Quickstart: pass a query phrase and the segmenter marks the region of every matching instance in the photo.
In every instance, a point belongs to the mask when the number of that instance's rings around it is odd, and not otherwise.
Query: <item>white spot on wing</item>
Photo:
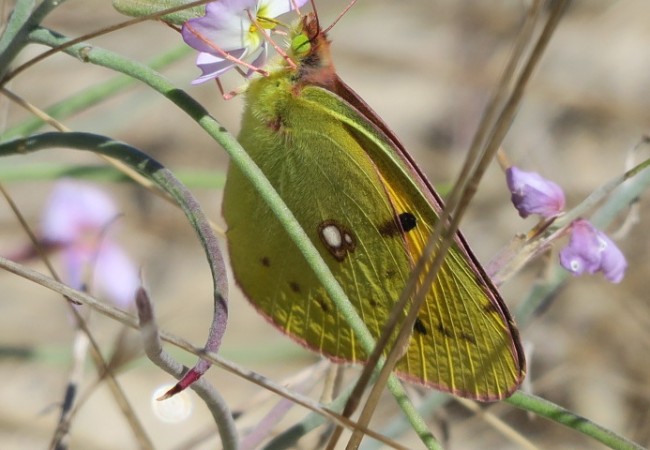
[[[320,239],[330,254],[339,261],[343,261],[349,252],[353,252],[356,246],[356,240],[352,232],[351,232],[344,226],[332,219],[319,223],[318,232]]]
[[[325,243],[331,247],[331,248],[336,249],[340,247],[342,243],[342,237],[341,232],[336,225],[332,224],[326,226],[321,229],[321,235]],[[346,234],[346,242],[349,238]]]

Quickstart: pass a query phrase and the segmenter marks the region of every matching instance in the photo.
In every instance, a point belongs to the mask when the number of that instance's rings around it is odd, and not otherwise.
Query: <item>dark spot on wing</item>
[[[424,324],[421,320],[420,318],[416,318],[413,329],[414,329],[414,331],[422,335],[424,335],[428,334],[428,331]]]
[[[270,267],[270,260],[269,258],[265,256],[266,257],[262,257],[260,261],[261,263],[264,267]]]
[[[460,339],[471,344],[476,345],[476,338],[472,335],[465,332],[459,332],[455,333],[450,330],[440,323],[436,325],[436,329],[442,334],[446,337],[450,339]]]
[[[295,293],[299,293],[301,292],[301,288],[300,285],[296,282],[290,281],[292,282],[289,282],[290,289]]]
[[[385,222],[378,227],[378,231],[384,236],[393,237],[401,235],[414,229],[417,225],[417,219],[411,212],[405,212],[392,219]]]
[[[452,339],[455,337],[454,334],[443,325],[440,323],[439,322],[436,326],[436,329],[442,334],[447,337]]]
[[[408,212],[399,214],[398,216],[401,227],[404,232],[410,231],[416,227],[417,223],[416,217],[412,214]]]
[[[489,301],[483,305],[483,309],[485,312],[494,314],[499,312],[499,310],[493,302]]]
[[[388,237],[393,237],[397,236],[402,233],[398,224],[392,218],[379,226],[378,230],[381,235]]]
[[[474,336],[467,333],[462,332],[461,334],[460,332],[460,338],[467,342],[472,343],[470,344],[476,345],[476,340]]]
[[[324,299],[320,297],[316,297],[315,299],[318,304],[323,312],[327,313],[330,309],[327,303]]]

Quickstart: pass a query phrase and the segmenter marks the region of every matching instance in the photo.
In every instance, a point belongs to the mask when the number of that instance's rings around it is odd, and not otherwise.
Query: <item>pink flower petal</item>
[[[603,249],[600,269],[608,280],[613,283],[620,283],[624,276],[627,266],[627,262],[622,252],[608,236],[601,232],[599,232],[599,238],[601,239]]]
[[[138,269],[122,249],[116,244],[108,240],[101,245],[95,261],[94,270],[94,287],[98,293],[105,295],[109,300],[122,309],[128,309],[134,304],[136,291],[141,285]]]
[[[560,261],[562,266],[571,273],[576,276],[586,273],[592,274],[599,270],[601,258],[601,244],[596,229],[586,220],[580,219],[573,222],[571,226],[571,235],[569,243],[560,253]]]
[[[196,63],[202,72],[201,76],[192,81],[194,85],[203,83],[210,80],[217,78],[230,69],[236,64],[231,61],[218,57],[208,53],[203,52],[198,55]],[[236,58],[241,58],[246,49],[241,49],[236,52],[231,52],[231,55]]]
[[[207,3],[205,16],[188,20],[183,26],[181,31],[184,41],[193,48],[201,52],[197,60],[197,64],[202,71],[202,75],[193,81],[192,84],[200,84],[213,78],[217,78],[230,69],[234,67],[236,63],[224,58],[224,52],[240,60],[253,61],[251,65],[258,68],[266,63],[268,50],[268,44],[251,18],[251,15],[258,20],[261,27],[273,28],[276,24],[262,19],[272,19],[293,9],[293,3],[289,0],[223,0]],[[295,2],[299,7],[305,4],[308,0],[299,0]],[[253,75],[254,70],[249,67],[247,76]]]
[[[614,283],[618,283],[622,280],[627,264],[625,257],[620,250],[609,237],[599,230],[586,220],[578,219],[571,224],[571,237],[569,243],[560,253],[560,263],[567,270],[577,276],[586,273],[592,274],[601,271],[608,280]]]
[[[42,222],[42,236],[45,241],[59,243],[70,243],[76,240],[83,231],[88,229],[100,230],[117,217],[118,213],[114,203],[106,193],[93,185],[65,180],[57,183],[46,205]]]
[[[120,247],[107,236],[106,229],[118,215],[116,207],[110,197],[102,190],[94,185],[65,180],[56,185],[45,208],[42,229],[43,241],[61,246],[66,282],[75,289],[93,291],[95,288],[118,306],[126,308],[134,302],[136,289],[140,284],[138,270]]]
[[[249,30],[251,23],[247,10],[255,14],[257,2],[256,0],[222,0],[206,4],[206,15],[201,17],[188,20],[184,25],[181,32],[185,42],[192,47],[200,51],[216,54],[214,47],[209,44],[212,43],[227,52],[245,47],[245,35]]]
[[[557,184],[542,177],[538,174],[534,172],[525,172],[513,166],[507,169],[506,174],[508,187],[511,193],[511,200],[521,217],[525,218],[529,215],[536,214],[546,218],[552,217],[558,214],[564,209],[565,203],[565,199],[563,191]]]
[[[260,0],[259,3],[258,10],[263,10],[264,16],[267,17],[274,18],[289,12],[293,10],[293,5],[291,0]],[[309,0],[295,0],[297,7],[300,8],[306,4]]]

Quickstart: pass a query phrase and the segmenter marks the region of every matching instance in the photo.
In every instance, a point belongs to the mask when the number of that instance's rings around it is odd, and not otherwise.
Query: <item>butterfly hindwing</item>
[[[383,292],[394,298],[399,292],[391,279],[408,275],[408,265],[400,241],[390,240],[384,258],[374,258],[374,248],[384,244],[376,225],[392,221],[393,211],[374,168],[358,143],[344,130],[344,126],[318,111],[310,111],[309,104],[294,99],[275,113],[283,124],[277,129],[263,125],[253,114],[250,122],[244,120],[244,127],[251,125],[257,129],[242,132],[241,142],[279,192],[306,232],[319,249],[335,276],[353,298],[363,296],[365,303],[354,303],[375,336],[385,318],[384,308],[377,308],[386,296]],[[298,251],[267,207],[252,190],[249,183],[236,168],[231,167],[227,180],[223,214],[228,222],[231,259],[239,283],[248,297],[254,299],[256,307],[285,332],[312,348],[339,360],[356,361],[364,359],[351,331]],[[299,133],[295,131],[307,111],[311,112],[310,125]]]
[[[319,251],[373,335],[378,336],[437,219],[436,203],[425,184],[396,150],[391,140],[344,99],[324,89],[308,86],[297,90],[290,71],[280,71],[252,83],[239,141],[273,184]],[[417,319],[406,355],[398,363],[396,372],[404,378],[464,396],[486,400],[502,398],[518,385],[523,369],[517,338],[505,308],[459,236],[451,249]],[[224,214],[227,222],[231,260],[237,281],[249,299],[273,324],[301,343],[336,360],[357,362],[366,358],[354,335],[281,225],[236,166],[230,166],[224,196]]]

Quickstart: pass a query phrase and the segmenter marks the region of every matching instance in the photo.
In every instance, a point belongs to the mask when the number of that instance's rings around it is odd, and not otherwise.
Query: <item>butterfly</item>
[[[331,59],[328,39],[313,13],[303,17],[292,38],[291,64],[283,60],[266,75],[252,79],[245,94],[246,103],[239,142],[273,185],[318,250],[373,336],[377,338],[442,212],[443,203],[392,131],[362,99],[338,77]],[[525,374],[525,360],[518,332],[503,300],[462,237],[458,232],[415,322],[405,353],[395,366],[395,373],[402,379],[461,396],[483,401],[501,400],[516,391]],[[228,226],[227,235],[231,262],[236,282],[257,310],[276,327],[299,343],[337,362],[362,363],[369,357],[284,228],[239,168],[230,165],[224,190],[223,213]]]

